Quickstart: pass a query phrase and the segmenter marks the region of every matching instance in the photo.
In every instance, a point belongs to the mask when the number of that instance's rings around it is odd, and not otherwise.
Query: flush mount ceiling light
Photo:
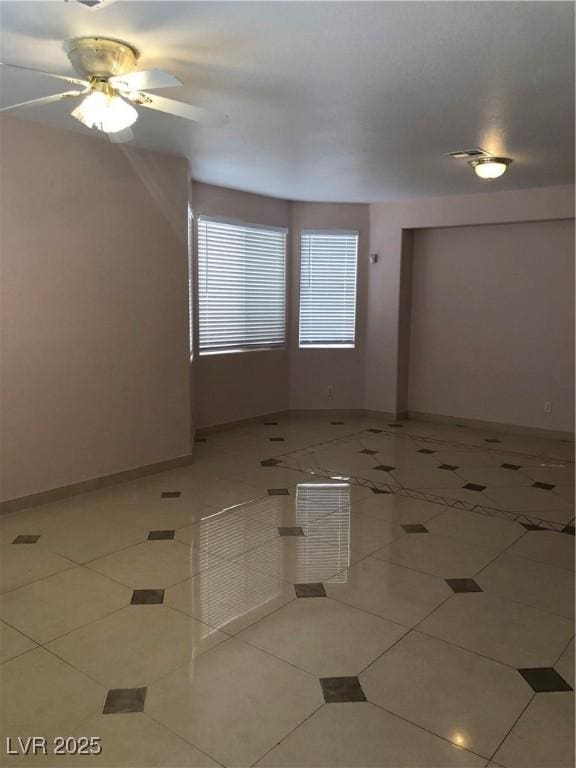
[[[486,180],[493,180],[503,175],[506,171],[508,166],[512,161],[510,158],[485,156],[473,159],[469,163],[479,177]]]
[[[457,160],[466,159],[479,177],[485,180],[493,180],[503,175],[506,171],[508,166],[512,161],[510,158],[500,157],[496,157],[480,147],[474,147],[444,154],[446,156]]]

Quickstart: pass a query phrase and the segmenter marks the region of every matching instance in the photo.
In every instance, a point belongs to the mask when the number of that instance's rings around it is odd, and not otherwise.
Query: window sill
[[[302,350],[311,349],[356,349],[356,344],[308,344],[304,345],[300,344],[298,348]]]
[[[283,346],[260,347],[256,348],[230,349],[220,350],[211,350],[201,351],[198,353],[200,358],[207,357],[237,354],[256,353],[282,351],[286,351],[287,347]]]

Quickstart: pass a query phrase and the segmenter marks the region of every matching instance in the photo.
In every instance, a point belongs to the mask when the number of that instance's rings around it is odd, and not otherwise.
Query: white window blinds
[[[329,230],[328,231],[311,230],[301,232],[299,347],[355,347],[356,286],[358,232]]]
[[[350,548],[350,485],[342,483],[297,484],[296,493],[296,525],[304,528],[306,536],[297,540],[296,559],[297,576],[300,583],[324,582],[329,575],[331,582],[347,581],[347,575],[345,569],[349,566]]]
[[[286,328],[286,229],[236,223],[200,216],[198,222],[198,294],[199,316],[199,350],[201,354],[282,346],[285,342]]]

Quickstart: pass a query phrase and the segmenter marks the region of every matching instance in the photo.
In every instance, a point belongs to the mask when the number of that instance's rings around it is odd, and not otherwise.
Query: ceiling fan
[[[81,78],[51,73],[15,65],[1,64],[12,69],[23,70],[59,79],[77,87],[76,89],[11,105],[0,109],[2,111],[84,97],[70,114],[86,126],[107,133],[112,141],[129,141],[133,136],[131,127],[139,117],[136,107],[142,107],[162,112],[196,122],[209,123],[220,123],[226,121],[225,117],[186,103],[148,93],[143,89],[157,89],[182,85],[180,80],[168,73],[158,69],[140,71],[134,70],[140,54],[133,46],[125,42],[106,37],[82,37],[71,40],[66,47],[68,58]]]

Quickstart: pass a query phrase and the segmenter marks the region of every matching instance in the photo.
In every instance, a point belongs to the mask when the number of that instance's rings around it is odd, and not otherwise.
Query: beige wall
[[[226,423],[288,409],[289,355],[287,348],[279,350],[239,352],[228,354],[195,356],[195,397],[196,427],[203,427]],[[202,214],[227,218],[249,223],[290,227],[290,202],[194,182],[192,186],[193,207],[195,216]]]
[[[368,271],[369,214],[368,205],[346,204],[292,203],[292,215],[291,224],[292,246],[291,273],[292,277],[290,367],[290,409],[361,409],[364,389],[366,302]],[[358,259],[356,349],[298,349],[298,336],[300,259],[300,237],[302,229],[340,229],[359,230]],[[329,386],[333,388],[333,397],[328,392]]]
[[[572,220],[419,230],[415,233],[414,248],[408,410],[557,430],[572,431],[574,418],[574,232]],[[544,413],[544,401],[552,402],[552,413]]]
[[[350,409],[363,408],[390,413],[402,412],[408,408],[408,381],[410,362],[411,276],[413,233],[422,228],[528,221],[567,219],[572,215],[573,187],[503,192],[370,205],[324,204],[286,201],[195,183],[193,189],[194,211],[250,222],[289,226],[289,350],[204,356],[196,359],[196,395],[198,426],[219,424],[286,409]],[[299,350],[298,344],[299,261],[300,231],[306,228],[352,228],[360,231],[357,319],[357,348],[353,350]],[[369,264],[368,255],[371,251],[379,254],[378,264]],[[490,419],[489,408],[476,418]],[[547,420],[550,428],[554,428],[555,418]]]
[[[405,328],[411,315],[406,310],[406,301],[401,302],[401,280],[404,261],[410,257],[410,239],[406,237],[406,230],[427,228],[570,219],[574,218],[574,186],[561,186],[506,192],[488,192],[479,194],[375,204],[370,205],[370,252],[379,254],[378,264],[371,266],[367,302],[366,360],[364,402],[366,409],[394,412],[402,411],[406,405],[406,393],[401,384],[407,382],[407,376],[401,374],[406,353],[406,340],[410,337]],[[404,269],[404,274],[409,276],[409,270]]]
[[[201,427],[230,422],[286,409],[347,408],[360,408],[363,395],[365,316],[369,230],[368,205],[295,203],[194,182],[192,192],[194,213],[234,219],[245,222],[289,227],[287,276],[289,338],[286,350],[244,352],[230,354],[197,356],[195,370],[197,426]],[[300,231],[306,228],[325,228],[356,229],[360,232],[359,253],[357,330],[357,348],[353,350],[299,350],[298,345],[298,300]],[[334,397],[328,395],[328,386],[333,386]]]
[[[289,227],[289,346],[284,350],[195,357],[195,418],[197,427],[242,419],[288,408],[365,408],[395,413],[408,405],[413,409],[570,430],[569,319],[559,309],[568,305],[565,254],[573,220],[573,187],[486,194],[372,205],[294,203],[195,183],[192,191],[195,212]],[[191,382],[188,338],[187,170],[185,161],[7,117],[1,120],[2,194],[0,253],[2,271],[2,499],[17,497],[189,454]],[[467,279],[453,270],[454,253],[466,249],[467,270],[487,294],[478,254],[485,254],[489,238],[506,234],[498,247],[506,260],[491,258],[489,277],[515,289],[514,302],[534,344],[523,346],[521,376],[530,378],[535,392],[525,387],[516,403],[504,367],[492,384],[502,385],[459,402],[439,391],[445,383],[429,352],[432,345],[442,356],[464,355],[466,350],[437,328],[463,309],[456,301],[447,310],[439,299],[448,275],[461,291]],[[298,350],[299,241],[301,228],[349,228],[360,230],[357,350]],[[412,230],[465,226],[463,230],[417,233],[412,360],[409,359]],[[514,222],[557,222],[556,226],[482,227],[472,238],[472,227]],[[430,273],[417,265],[425,243],[423,264],[431,264],[430,253],[441,253]],[[458,393],[469,393],[468,372],[461,366]],[[518,326],[505,338],[509,347],[523,337]],[[542,415],[544,399],[554,402],[551,417]],[[482,313],[476,314],[476,347],[484,343],[478,324]],[[378,252],[380,261],[368,266],[368,252]],[[496,302],[502,321],[506,300],[499,296]],[[439,320],[435,331],[422,308]],[[498,334],[495,312],[488,336]],[[513,279],[520,269],[524,294]]]
[[[2,499],[9,499],[184,455],[190,452],[190,417],[186,225],[188,190],[186,162],[178,158],[124,148],[102,140],[11,118],[1,119],[1,175],[2,363]]]

